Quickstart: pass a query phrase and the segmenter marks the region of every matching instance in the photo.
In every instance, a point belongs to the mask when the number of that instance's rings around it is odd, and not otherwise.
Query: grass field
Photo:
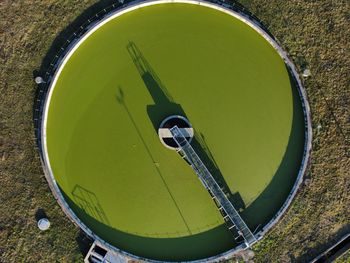
[[[47,123],[48,153],[53,172],[61,188],[77,213],[94,232],[113,244],[136,254],[164,260],[186,260],[212,256],[234,247],[235,241],[225,229],[223,220],[213,201],[192,170],[176,153],[167,149],[160,143],[156,130],[163,119],[170,115],[185,114],[194,126],[195,130],[203,135],[218,168],[233,194],[241,199],[242,214],[252,230],[267,223],[285,200],[296,178],[303,152],[303,119],[301,105],[296,90],[294,96],[286,67],[276,51],[265,39],[248,26],[226,14],[204,7],[185,4],[167,4],[144,8],[122,16],[105,25],[88,38],[70,58],[59,77],[53,91]],[[129,55],[134,51],[141,57],[143,61],[135,60]],[[166,90],[169,98],[165,97],[162,90]],[[186,45],[180,44],[179,40],[186,41]]]
[[[288,2],[256,0],[240,1],[263,21],[291,55],[301,71],[304,66],[311,68],[312,76],[304,82],[310,99],[314,128],[321,127],[315,131],[313,144],[314,148],[307,179],[292,207],[284,218],[266,238],[254,248],[256,262],[304,262],[312,258],[349,230],[349,219],[347,211],[349,204],[349,106],[349,44],[349,3],[345,1],[332,2],[328,1],[307,2],[301,1]],[[0,262],[69,262],[81,260],[81,237],[75,227],[65,217],[52,196],[43,177],[33,137],[32,112],[32,100],[35,88],[32,78],[34,70],[38,70],[54,40],[54,46],[49,53],[59,48],[60,41],[90,15],[113,1],[102,1],[85,11],[95,1],[46,1],[3,1],[0,5],[1,19],[0,58],[3,65],[0,70],[1,95],[1,141],[0,146],[1,158],[0,225]],[[35,214],[39,208],[44,208],[51,221],[53,226],[49,232],[39,233],[36,227]],[[79,19],[72,21],[83,12]],[[56,37],[64,29],[63,33]]]

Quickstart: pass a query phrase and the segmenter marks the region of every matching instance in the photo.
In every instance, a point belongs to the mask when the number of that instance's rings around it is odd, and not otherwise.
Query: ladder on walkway
[[[257,241],[256,237],[253,234],[248,227],[232,204],[228,199],[207,168],[197,154],[178,127],[174,125],[170,130],[172,134],[173,138],[179,147],[178,152],[187,160],[211,195],[214,197],[219,204],[219,210],[224,210],[226,215],[237,229],[239,235],[240,235],[244,238],[245,244],[249,247]]]

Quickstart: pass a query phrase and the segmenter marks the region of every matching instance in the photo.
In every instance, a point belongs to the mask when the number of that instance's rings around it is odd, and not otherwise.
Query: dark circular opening
[[[172,137],[170,131],[170,129],[176,126],[186,132],[184,132],[186,136],[184,137],[189,141],[191,141],[193,136],[193,132],[192,127],[188,120],[184,117],[179,115],[174,115],[168,117],[162,121],[158,130],[159,137],[162,143],[167,147],[173,149],[177,149],[178,147],[177,143],[176,142]]]

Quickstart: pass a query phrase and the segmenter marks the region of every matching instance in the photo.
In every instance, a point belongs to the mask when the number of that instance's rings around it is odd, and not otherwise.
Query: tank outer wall
[[[228,4],[216,1],[210,2],[205,1],[183,0],[153,0],[149,1],[136,1],[120,6],[114,4],[100,12],[94,17],[99,19],[93,19],[80,28],[79,32],[68,39],[61,51],[56,55],[53,61],[43,77],[44,81],[38,85],[37,95],[35,100],[33,112],[33,118],[37,143],[45,176],[56,200],[69,218],[89,236],[106,248],[122,255],[127,259],[135,259],[141,261],[162,262],[137,256],[121,250],[109,244],[90,230],[75,214],[68,205],[59,189],[51,168],[48,155],[46,141],[46,127],[48,110],[52,93],[57,80],[64,66],[70,57],[83,41],[99,28],[109,21],[123,14],[142,7],[166,3],[183,3],[200,5],[215,9],[228,14],[244,22],[265,38],[275,49],[284,60],[291,74],[295,80],[301,100],[304,114],[305,134],[305,140],[303,158],[301,166],[299,170],[297,178],[291,191],[283,205],[272,219],[256,235],[259,240],[276,224],[286,211],[294,198],[303,179],[309,160],[311,148],[312,134],[310,110],[306,94],[298,75],[296,68],[289,58],[286,52],[279,46],[278,42],[256,17],[248,12],[244,7],[238,4]],[[190,262],[209,262],[220,261],[231,258],[237,253],[246,248],[243,244],[230,250],[215,256]]]

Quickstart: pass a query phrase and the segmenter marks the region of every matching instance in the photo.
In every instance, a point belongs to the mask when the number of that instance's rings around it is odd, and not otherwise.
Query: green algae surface
[[[86,39],[72,55],[58,76],[49,105],[46,134],[49,160],[55,178],[66,200],[76,215],[96,234],[113,245],[134,254],[154,259],[175,261],[200,259],[224,252],[237,245],[210,196],[191,168],[177,153],[166,148],[160,142],[155,127],[161,118],[170,114],[181,114],[186,116],[193,126],[204,153],[210,160],[232,194],[232,201],[252,230],[267,223],[281,206],[295,181],[301,161],[304,141],[303,114],[299,98],[283,61],[275,50],[261,35],[239,20],[221,12],[206,7],[186,4],[162,4],[138,9],[109,21]]]

